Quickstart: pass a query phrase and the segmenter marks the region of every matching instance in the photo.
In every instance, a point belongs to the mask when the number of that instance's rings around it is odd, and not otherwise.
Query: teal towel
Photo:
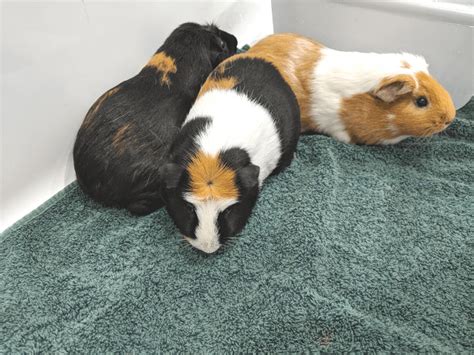
[[[249,50],[250,49],[250,45],[246,44],[241,48],[239,49],[238,47],[237,52],[238,54],[243,53]]]
[[[253,214],[245,230],[217,255],[205,256],[195,251],[182,241],[164,209],[144,217],[132,217],[126,211],[104,208],[92,202],[73,184],[0,236],[0,353],[17,352],[146,352],[167,351],[202,352],[263,351],[268,352],[341,351],[445,352],[450,353],[473,352],[472,317],[473,234],[474,104],[472,99],[445,133],[431,139],[411,139],[394,146],[363,146],[347,145],[321,135],[302,136],[292,167],[266,182]]]

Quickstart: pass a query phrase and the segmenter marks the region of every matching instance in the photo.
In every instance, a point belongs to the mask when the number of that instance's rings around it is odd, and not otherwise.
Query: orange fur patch
[[[341,106],[340,118],[344,121],[345,127],[351,139],[351,143],[368,144],[377,144],[384,140],[391,139],[400,136],[393,131],[394,122],[387,122],[387,112],[395,115],[394,120],[397,118],[396,113],[392,110],[390,104],[376,98],[368,93],[353,95],[352,97],[343,99]]]
[[[222,75],[223,74],[224,74],[226,67],[226,63],[223,63],[219,65],[218,66],[216,69],[216,71],[217,73]]]
[[[187,168],[190,178],[190,186],[191,192],[195,198],[204,200],[207,199],[237,199],[239,192],[235,181],[236,175],[234,170],[224,165],[218,156],[213,156],[199,151],[191,160]]]
[[[311,119],[310,104],[311,81],[313,77],[312,73],[316,63],[320,57],[320,50],[323,46],[305,37],[295,34],[287,33],[271,35],[263,39],[250,48],[247,52],[232,56],[223,63],[227,63],[240,58],[259,58],[271,63],[275,66],[294,93],[298,102],[301,116],[302,132],[309,131],[317,131],[317,128]]]
[[[153,67],[163,75],[160,81],[162,85],[166,85],[169,87],[171,83],[169,76],[170,73],[177,73],[177,68],[175,62],[175,60],[164,52],[158,52],[149,61],[146,66],[149,67]]]
[[[113,137],[112,142],[113,147],[117,150],[119,154],[123,153],[123,152],[125,148],[124,144],[125,136],[131,125],[132,124],[128,123],[126,124],[125,124],[117,130]]]
[[[99,108],[103,103],[108,98],[113,95],[120,90],[120,87],[116,87],[109,90],[99,97],[87,113],[82,125],[83,127],[87,128],[93,120],[96,113]]]
[[[233,88],[237,85],[237,80],[235,77],[231,77],[217,78],[209,77],[206,81],[201,88],[197,97],[199,98],[202,95],[206,92],[212,90],[216,89],[229,90]]]
[[[385,140],[396,138],[402,135],[417,136],[429,136],[445,129],[455,116],[455,107],[449,94],[432,76],[419,71],[415,76],[418,83],[417,88],[413,87],[413,91],[403,94],[392,102],[386,102],[377,98],[371,93],[358,94],[343,100],[341,106],[340,116],[353,143],[366,144],[378,144]],[[427,97],[429,104],[423,108],[418,108],[415,104],[416,98],[422,96]],[[386,84],[392,82],[395,78],[388,78],[381,82]],[[403,79],[404,75],[400,75],[397,79]]]

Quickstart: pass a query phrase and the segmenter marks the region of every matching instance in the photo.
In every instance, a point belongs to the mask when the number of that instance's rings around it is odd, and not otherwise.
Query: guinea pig
[[[429,136],[445,129],[455,118],[455,109],[450,95],[428,72],[428,65],[423,57],[406,53],[396,54],[381,54],[337,51],[326,47],[307,38],[296,34],[275,34],[267,37],[257,43],[246,54],[250,56],[271,51],[270,61],[280,70],[296,95],[301,113],[302,132],[318,132],[326,134],[346,143],[365,144],[394,144],[410,136],[417,137]]]
[[[234,36],[221,30],[214,25],[201,25],[193,23],[184,23],[174,30],[139,73],[104,93],[90,108],[78,132],[73,151],[74,164],[78,182],[83,191],[95,200],[107,206],[126,208],[133,214],[142,215],[147,214],[163,206],[163,202],[160,195],[160,185],[159,170],[163,163],[171,144],[178,132],[202,85],[211,71],[223,60],[236,52],[237,40]]]
[[[166,208],[178,229],[192,246],[206,253],[213,253],[243,229],[251,214],[264,181],[269,175],[279,173],[291,163],[299,137],[300,127],[299,107],[295,95],[277,68],[268,61],[265,53],[249,59],[245,53],[235,55],[222,63],[214,70],[204,84],[177,137],[170,150],[169,163],[164,166],[161,173],[163,178],[162,193]]]

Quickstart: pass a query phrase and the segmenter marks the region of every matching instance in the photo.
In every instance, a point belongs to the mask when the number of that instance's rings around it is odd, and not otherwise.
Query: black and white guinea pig
[[[295,95],[276,67],[265,59],[265,54],[259,58],[247,58],[238,54],[221,63],[211,74],[203,86],[177,138],[170,149],[170,162],[163,167],[163,197],[167,211],[186,240],[194,247],[206,253],[212,253],[219,249],[226,241],[241,231],[249,219],[263,182],[269,175],[279,173],[291,163],[300,134],[300,113]]]
[[[135,76],[104,93],[93,105],[88,112],[78,132],[73,152],[75,169],[78,182],[82,189],[95,200],[107,206],[127,208],[130,212],[140,215],[149,213],[163,206],[160,194],[159,170],[163,163],[171,144],[178,132],[202,85],[211,71],[223,60],[236,52],[237,40],[234,36],[221,30],[214,25],[200,25],[193,23],[185,23],[175,29],[142,70]]]

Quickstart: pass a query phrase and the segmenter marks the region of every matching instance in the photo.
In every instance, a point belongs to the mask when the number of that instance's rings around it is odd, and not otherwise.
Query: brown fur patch
[[[177,73],[177,68],[174,59],[166,54],[166,53],[162,51],[155,54],[146,65],[148,67],[153,67],[163,75],[160,81],[162,85],[166,85],[169,87],[171,83],[169,76],[170,73]]]
[[[216,71],[217,73],[222,75],[223,74],[224,74],[226,67],[226,63],[223,63],[219,65],[218,66],[216,69]]]
[[[250,48],[247,52],[232,56],[223,63],[228,63],[240,58],[258,58],[272,63],[278,70],[295,94],[300,108],[302,128],[302,132],[309,131],[315,131],[318,129],[311,119],[310,106],[310,95],[312,75],[314,67],[320,56],[320,50],[323,46],[305,37],[295,34],[287,33],[271,35],[263,39]]]
[[[351,138],[352,143],[369,144],[378,144],[388,139],[396,138],[402,135],[417,136],[429,136],[445,129],[455,116],[455,107],[448,92],[431,76],[419,71],[415,76],[418,84],[411,92],[402,95],[392,102],[386,102],[377,98],[371,93],[362,93],[342,100],[340,115]],[[427,107],[420,108],[415,105],[416,98],[422,96],[427,97],[429,103]],[[384,82],[386,83],[393,79],[389,78]],[[391,119],[387,120],[389,114]]]
[[[130,123],[126,123],[121,127],[117,130],[113,137],[112,142],[113,147],[116,149],[119,154],[123,153],[123,152],[125,148],[125,144],[124,144],[126,133],[128,132],[131,125]]]
[[[235,171],[223,164],[218,156],[213,156],[199,151],[191,160],[187,168],[190,179],[190,186],[191,192],[195,198],[204,200],[207,199],[236,199],[238,196],[238,189],[235,180]]]
[[[209,77],[203,85],[200,90],[198,96],[198,98],[206,92],[215,89],[229,90],[233,88],[237,85],[237,79],[234,77],[229,77],[217,78]]]
[[[345,127],[350,137],[352,143],[367,144],[378,144],[384,140],[395,138],[399,134],[394,134],[390,124],[395,125],[395,123],[388,123],[386,119],[387,113],[395,114],[390,108],[390,104],[376,98],[372,95],[367,93],[352,96],[343,100],[341,106],[340,118],[344,121]],[[394,120],[397,120],[395,115]]]
[[[93,120],[94,117],[97,112],[97,111],[106,99],[113,95],[120,90],[119,86],[116,87],[109,90],[99,97],[87,113],[82,125],[83,127],[87,128]]]

